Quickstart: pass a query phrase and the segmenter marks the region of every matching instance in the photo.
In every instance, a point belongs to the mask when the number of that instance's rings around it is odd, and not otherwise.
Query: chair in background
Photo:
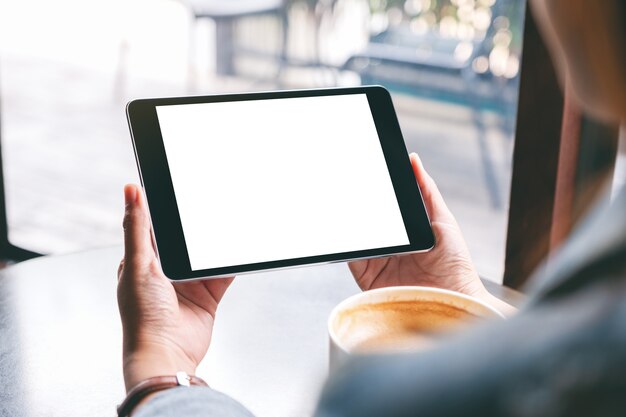
[[[8,264],[23,261],[43,255],[14,245],[9,241],[9,233],[6,206],[6,198],[4,186],[4,179],[2,159],[1,146],[1,102],[0,105],[0,267],[4,267]]]
[[[287,5],[285,0],[179,0],[190,9],[193,19],[191,34],[195,34],[195,23],[200,19],[211,19],[215,24],[216,54],[215,58],[217,75],[235,75],[235,56],[236,52],[249,53],[254,51],[240,51],[236,46],[236,40],[235,25],[237,21],[254,16],[277,16],[280,20],[282,28],[281,44],[279,48],[279,60],[278,75],[280,75],[286,62],[286,55],[288,26]]]
[[[483,36],[463,40],[454,36],[443,36],[437,31],[429,30],[419,35],[408,25],[391,25],[383,31],[371,37],[366,47],[348,58],[341,69],[358,73],[363,84],[382,84],[394,90],[429,99],[450,103],[464,104],[471,109],[474,123],[480,133],[477,137],[486,187],[493,208],[500,209],[506,206],[505,198],[502,194],[496,177],[493,159],[488,150],[482,113],[486,109],[500,114],[502,122],[501,128],[506,136],[512,136],[515,125],[515,107],[519,83],[518,72],[514,75],[495,74],[488,70],[489,57],[499,33],[498,20],[512,13],[511,3],[515,14],[522,14],[524,5],[522,1],[513,3],[509,0],[499,0],[489,7],[489,24]],[[477,62],[488,67],[478,70]]]

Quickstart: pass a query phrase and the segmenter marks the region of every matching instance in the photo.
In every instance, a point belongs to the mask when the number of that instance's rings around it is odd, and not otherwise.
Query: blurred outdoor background
[[[2,108],[2,145],[11,242],[44,253],[62,253],[122,243],[122,184],[139,181],[125,118],[125,103],[132,98],[144,97],[371,84],[382,84],[391,90],[409,151],[418,151],[462,227],[481,275],[501,282],[503,265],[525,2],[521,0],[263,0],[110,0],[105,2],[71,0],[19,2],[0,0],[0,97]]]

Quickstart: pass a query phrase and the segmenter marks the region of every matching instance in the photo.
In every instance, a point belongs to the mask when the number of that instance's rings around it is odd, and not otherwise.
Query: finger
[[[235,277],[229,277],[227,278],[222,278],[210,280],[203,281],[203,283],[208,292],[212,295],[216,302],[219,303],[223,297],[226,291],[232,283]]]
[[[178,295],[187,301],[194,304],[207,312],[214,318],[218,305],[224,294],[232,282],[234,277],[210,279],[207,280],[188,282],[175,282],[173,285]]]
[[[430,218],[431,222],[455,222],[454,217],[448,208],[436,184],[425,169],[419,157],[416,153],[411,153],[410,158],[411,164],[417,181],[420,188],[426,209]]]
[[[356,261],[352,261],[348,263],[348,266],[350,270],[354,277],[360,277],[364,274],[367,269],[368,264],[368,260],[358,260]]]
[[[131,260],[149,260],[153,255],[152,244],[150,234],[150,226],[145,206],[139,188],[135,185],[129,184],[124,187],[125,205],[125,213],[123,225],[124,229],[125,257],[124,255],[127,264]]]

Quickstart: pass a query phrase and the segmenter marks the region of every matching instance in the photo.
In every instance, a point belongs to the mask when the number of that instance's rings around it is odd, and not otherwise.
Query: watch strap
[[[118,417],[128,417],[137,404],[138,404],[147,396],[153,393],[178,386],[209,386],[206,382],[200,378],[195,376],[190,376],[184,372],[178,372],[173,376],[158,376],[149,378],[140,382],[131,389],[122,403],[117,408]]]

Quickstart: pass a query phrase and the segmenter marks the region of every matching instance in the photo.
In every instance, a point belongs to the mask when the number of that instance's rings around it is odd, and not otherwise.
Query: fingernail
[[[421,166],[423,166],[422,162],[418,154],[414,152],[411,152],[410,154],[410,158],[415,159],[417,163]]]

